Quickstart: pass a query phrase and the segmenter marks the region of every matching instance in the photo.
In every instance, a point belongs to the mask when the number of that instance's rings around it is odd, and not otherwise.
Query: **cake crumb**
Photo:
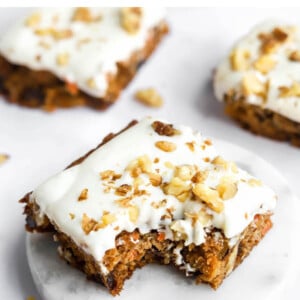
[[[144,89],[138,90],[135,94],[135,99],[141,103],[147,106],[151,107],[155,107],[157,108],[162,106],[163,104],[163,99],[159,94],[154,88],[147,88],[149,89]]]

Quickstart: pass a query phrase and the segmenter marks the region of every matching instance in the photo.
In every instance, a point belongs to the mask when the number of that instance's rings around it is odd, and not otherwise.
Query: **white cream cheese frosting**
[[[90,154],[83,162],[59,173],[42,184],[31,194],[30,201],[34,201],[39,205],[41,214],[47,216],[61,231],[69,236],[88,253],[101,263],[106,250],[114,248],[116,236],[124,230],[130,232],[137,229],[144,235],[154,229],[164,233],[171,240],[184,240],[185,246],[194,243],[198,246],[205,241],[207,231],[213,228],[221,229],[227,238],[234,239],[252,222],[256,214],[272,213],[276,204],[276,197],[273,191],[258,180],[239,168],[233,163],[225,160],[218,156],[212,142],[188,127],[175,125],[171,128],[174,134],[165,135],[158,131],[154,125],[165,123],[149,117],[142,120]]]
[[[300,122],[300,27],[288,25],[281,22],[273,21],[267,21],[257,26],[248,34],[239,41],[236,44],[232,49],[230,55],[223,60],[217,68],[214,79],[214,84],[215,94],[218,100],[223,101],[225,94],[233,95],[237,99],[242,98],[250,104],[256,105],[270,110],[298,123]]]
[[[117,62],[127,61],[134,51],[142,49],[146,42],[150,29],[158,25],[163,19],[165,15],[164,8],[142,8],[139,29],[133,34],[124,29],[121,25],[120,14],[121,8],[85,8],[85,11],[78,12],[78,8],[42,8],[32,13],[29,17],[20,21],[0,38],[0,53],[11,63],[22,65],[34,70],[46,70],[51,72],[60,79],[76,84],[80,89],[91,96],[100,97],[105,95],[107,88],[107,75],[117,73]]]

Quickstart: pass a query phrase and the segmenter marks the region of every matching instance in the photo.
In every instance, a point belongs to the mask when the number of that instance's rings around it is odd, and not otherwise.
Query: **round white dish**
[[[216,147],[223,156],[234,161],[241,167],[260,178],[274,189],[278,195],[279,199],[274,218],[274,227],[260,244],[255,248],[247,259],[226,279],[221,287],[216,292],[206,285],[195,285],[191,278],[186,278],[172,267],[155,265],[147,266],[135,272],[132,278],[127,281],[120,297],[122,299],[138,300],[157,299],[192,299],[199,298],[207,300],[241,299],[241,294],[243,300],[280,299],[286,285],[293,276],[294,270],[293,266],[297,265],[295,237],[297,233],[297,229],[294,225],[296,221],[296,199],[290,190],[288,185],[282,175],[268,163],[250,151],[225,141],[215,140]],[[86,280],[85,275],[69,266],[57,256],[56,245],[49,234],[27,234],[27,240],[26,244],[28,261],[34,281],[43,299],[48,300],[83,300],[113,299],[104,287],[91,281]]]

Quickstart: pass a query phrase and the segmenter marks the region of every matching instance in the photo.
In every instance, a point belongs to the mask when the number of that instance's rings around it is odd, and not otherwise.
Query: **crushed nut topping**
[[[72,17],[72,21],[77,21],[81,22],[90,23],[103,20],[101,15],[94,17],[91,12],[89,8],[85,7],[80,7],[75,10],[73,15]]]
[[[250,65],[250,60],[251,56],[249,51],[244,49],[242,49],[236,48],[238,49],[234,49],[230,56],[230,61],[232,70],[237,71],[245,71],[249,69]]]
[[[261,50],[263,54],[269,54],[275,52],[278,48],[279,47],[288,40],[289,36],[288,32],[287,32],[280,28],[274,28],[272,32],[268,33],[262,33],[258,35],[258,37],[261,41]]]
[[[174,128],[172,124],[168,124],[158,121],[154,121],[151,125],[155,132],[160,135],[165,136],[172,136],[180,134],[180,131]]]
[[[262,184],[263,183],[259,180],[254,178],[252,178],[248,180],[248,184],[251,186],[261,186]]]
[[[162,182],[162,178],[159,174],[155,173],[149,173],[149,179],[152,185],[155,186],[159,186]]]
[[[298,50],[294,50],[296,51],[291,52],[288,57],[289,57],[290,60],[296,62],[300,62],[300,51]]]
[[[122,184],[122,185],[118,187],[115,191],[115,194],[120,196],[124,196],[132,190],[132,186],[127,184]]]
[[[121,207],[125,208],[130,206],[130,201],[132,200],[132,196],[130,197],[126,197],[116,200],[115,199],[115,203]]]
[[[86,235],[87,233],[87,236],[90,232],[94,230],[98,222],[93,219],[89,217],[84,213],[82,218],[81,225],[82,228]]]
[[[209,208],[218,213],[222,212],[224,208],[224,204],[222,200],[219,196],[219,195],[218,191],[211,188],[201,183],[195,184],[192,190],[194,195],[198,197],[199,199],[207,204]]]
[[[220,181],[220,183],[216,188],[218,192],[221,199],[226,200],[233,198],[237,192],[238,191],[236,182],[234,181],[232,177],[222,177]]]
[[[192,142],[186,142],[186,144],[192,153],[193,152],[195,151],[195,142],[194,141]]]
[[[34,33],[40,36],[51,36],[53,39],[58,40],[70,38],[74,35],[73,34],[72,30],[68,29],[63,30],[57,30],[53,28],[44,28],[40,29],[36,29]]]
[[[191,184],[183,180],[178,177],[173,177],[170,182],[163,185],[163,189],[164,193],[168,195],[172,195],[176,197],[180,202],[185,202],[190,196]]]
[[[82,190],[78,198],[78,201],[83,201],[88,199],[88,189],[86,188]]]
[[[258,96],[264,99],[266,99],[267,94],[268,90],[268,81],[267,83],[263,83],[258,79],[254,73],[248,73],[246,74],[245,74],[242,80],[242,93],[246,96],[253,95],[253,94]]]
[[[254,68],[258,71],[264,74],[266,74],[270,72],[275,66],[276,65],[276,61],[273,59],[271,55],[261,55],[254,63]]]
[[[219,166],[227,170],[231,170],[234,173],[238,173],[238,168],[235,163],[231,161],[227,161],[220,156],[216,156],[212,161],[212,164]]]
[[[142,19],[143,13],[142,8],[136,7],[125,7],[120,9],[120,23],[122,28],[130,34],[137,34],[141,26]]]
[[[128,166],[127,166],[125,170],[130,172],[131,176],[134,178],[138,177],[141,173],[150,173],[151,171],[152,162],[151,162],[150,158],[146,155],[144,155],[130,162]]]
[[[28,17],[25,21],[25,25],[29,27],[35,27],[40,24],[42,17],[40,13],[33,13],[32,15]]]
[[[197,171],[191,179],[192,182],[195,183],[203,183],[206,179],[208,176],[208,172],[206,171],[202,171],[204,172]]]
[[[69,63],[69,59],[70,57],[69,53],[65,52],[66,53],[61,53],[57,55],[56,60],[57,64],[60,66],[65,66]]]
[[[281,98],[296,97],[300,97],[300,83],[296,82],[292,82],[294,83],[289,87],[279,87],[279,97]]]
[[[0,152],[0,165],[7,161],[9,159],[9,155],[5,154],[1,154]]]
[[[123,176],[120,174],[115,173],[113,170],[106,170],[101,172],[100,171],[100,176],[102,180],[113,180],[113,181],[121,178]]]
[[[196,167],[191,165],[181,165],[183,166],[179,166],[175,167],[174,173],[174,177],[177,177],[181,179],[181,180],[185,180],[187,181],[192,179],[196,171]]]
[[[139,216],[139,209],[136,205],[134,206],[130,206],[128,209],[129,217],[131,222],[136,223],[137,220]]]
[[[152,107],[161,107],[163,104],[163,99],[159,94],[154,88],[149,88],[147,89],[143,89],[136,92],[135,95],[134,94],[136,100],[145,105]]]
[[[171,152],[175,151],[177,147],[175,143],[170,142],[166,141],[157,141],[155,144],[156,147],[165,152]]]
[[[72,221],[75,217],[75,214],[71,213],[69,213],[69,215]]]

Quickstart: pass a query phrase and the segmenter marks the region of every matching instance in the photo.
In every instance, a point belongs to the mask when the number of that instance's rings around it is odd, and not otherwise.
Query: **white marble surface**
[[[223,114],[222,104],[217,103],[213,96],[210,83],[212,70],[237,38],[244,33],[254,24],[270,17],[282,18],[299,23],[299,9],[170,9],[169,15],[172,31],[160,48],[143,68],[116,105],[106,112],[98,112],[83,108],[58,111],[52,114],[22,108],[0,101],[0,152],[10,153],[11,159],[0,167],[0,190],[2,207],[0,211],[0,256],[1,260],[0,277],[0,299],[26,299],[30,294],[40,300],[34,286],[26,260],[25,249],[24,219],[21,206],[17,200],[49,176],[65,167],[68,163],[96,145],[107,132],[119,129],[134,118],[139,118],[145,115],[153,115],[188,125],[202,131],[207,135],[231,141],[259,155],[274,166],[283,175],[298,197],[300,197],[299,179],[300,149],[278,142],[255,136],[239,128]],[[146,108],[132,100],[132,95],[136,89],[149,86],[157,87],[165,99],[164,108],[157,110]],[[0,9],[0,33],[6,30],[7,26],[19,15],[25,13],[20,9]],[[298,273],[286,288],[285,299],[298,299],[299,288],[296,283],[300,281],[300,263],[295,263]],[[282,198],[282,207],[291,214],[299,212],[299,208],[293,209]],[[288,217],[277,225],[285,227],[289,221]],[[275,264],[277,257],[268,252],[271,261]],[[295,226],[296,233],[300,228],[300,217]],[[183,299],[179,294],[173,299]],[[268,180],[273,181],[273,175]],[[299,240],[295,234],[295,241]],[[258,273],[263,272],[260,267]],[[143,272],[147,273],[147,267]]]
[[[297,214],[295,207],[296,199],[292,194],[285,180],[278,171],[269,164],[250,152],[227,142],[218,141],[217,146],[221,151],[221,155],[231,160],[233,159],[246,170],[259,177],[273,187],[281,200],[278,204],[274,217],[274,227],[265,238],[239,268],[230,275],[216,292],[204,285],[198,286],[194,284],[192,279],[186,279],[173,268],[164,266],[148,266],[141,270],[137,270],[133,277],[126,282],[124,290],[121,294],[121,298],[133,300],[142,298],[146,300],[156,298],[190,299],[201,296],[207,300],[220,300],[229,298],[233,300],[238,300],[243,293],[243,300],[255,300],[279,299],[284,291],[286,282],[295,271],[295,261],[300,262],[295,253],[298,249],[294,237],[297,233],[295,225]],[[28,260],[35,283],[44,300],[74,300],[87,299],[91,300],[104,299],[112,299],[105,289],[92,282],[86,280],[84,275],[65,264],[58,256],[56,252],[56,246],[51,237],[38,234],[27,234],[27,252]]]

